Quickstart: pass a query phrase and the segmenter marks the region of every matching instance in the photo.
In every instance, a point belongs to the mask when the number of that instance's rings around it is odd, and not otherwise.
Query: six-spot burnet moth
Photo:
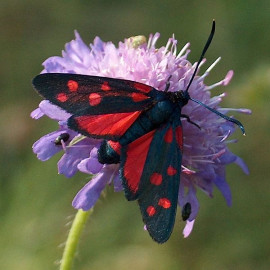
[[[152,238],[159,243],[167,241],[171,234],[175,221],[181,170],[181,164],[183,148],[183,135],[181,117],[185,117],[192,124],[199,126],[190,120],[188,116],[181,114],[182,108],[191,100],[201,105],[221,117],[238,125],[244,134],[244,126],[237,120],[229,117],[191,97],[188,92],[200,64],[212,40],[215,30],[215,22],[213,22],[212,29],[195,69],[186,89],[175,92],[169,92],[170,85],[168,79],[165,91],[159,91],[150,86],[138,82],[121,79],[73,74],[49,73],[36,76],[33,80],[34,87],[38,92],[43,97],[72,115],[67,122],[69,128],[83,135],[104,140],[100,147],[98,154],[99,162],[105,164],[115,164],[120,163],[120,176],[127,200],[138,200],[143,219],[147,229]],[[183,208],[182,213],[183,220],[187,220],[191,212],[191,206],[188,202]],[[60,144],[61,140],[65,141],[69,138],[65,133],[56,138],[55,144]]]

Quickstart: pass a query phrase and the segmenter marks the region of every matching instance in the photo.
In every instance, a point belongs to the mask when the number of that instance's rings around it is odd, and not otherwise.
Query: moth
[[[174,227],[178,197],[183,149],[183,134],[181,118],[185,117],[190,123],[200,128],[197,124],[191,121],[188,116],[182,114],[182,109],[190,100],[197,103],[221,117],[238,125],[244,134],[244,127],[239,121],[222,114],[190,96],[188,91],[200,64],[212,40],[215,30],[215,24],[213,20],[212,29],[193,74],[186,89],[175,92],[169,92],[170,84],[168,79],[165,91],[160,91],[148,85],[133,81],[121,79],[74,74],[50,73],[38,75],[33,80],[33,86],[41,96],[72,115],[67,122],[69,128],[86,136],[103,140],[98,153],[99,162],[103,164],[120,164],[120,176],[127,200],[137,200],[139,205],[143,220],[150,235],[156,242],[162,243],[168,240]],[[191,211],[190,204],[186,204],[183,214],[183,220],[188,219]],[[69,137],[63,135],[61,138],[57,138],[56,144]]]

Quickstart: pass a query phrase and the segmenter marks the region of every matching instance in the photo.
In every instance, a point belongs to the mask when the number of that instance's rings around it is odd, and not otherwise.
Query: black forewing
[[[54,104],[62,108],[69,113],[79,115],[94,115],[116,113],[139,111],[152,107],[155,102],[157,95],[162,95],[164,94],[147,85],[127,80],[109,78],[103,77],[83,75],[59,73],[47,73],[45,74],[40,74],[33,79],[33,85],[39,94]],[[68,82],[75,82],[75,87],[70,87]]]

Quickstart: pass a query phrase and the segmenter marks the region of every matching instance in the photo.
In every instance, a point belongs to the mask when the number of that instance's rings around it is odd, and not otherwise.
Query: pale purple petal
[[[51,57],[44,61],[42,65],[44,66],[44,70],[40,73],[67,73],[66,61],[61,57],[55,56],[56,57]]]
[[[38,119],[42,117],[43,115],[44,117],[44,113],[39,109],[41,108],[39,108],[35,109],[35,110],[31,112],[30,116],[32,117],[30,118],[37,119]]]
[[[244,173],[248,175],[249,174],[249,170],[245,162],[239,157],[238,156],[234,162],[236,164],[242,169]]]
[[[59,161],[58,164],[58,172],[59,174],[63,174],[67,177],[69,178],[73,176],[78,170],[78,164],[83,160],[89,157],[90,152],[93,146],[91,144],[93,140],[94,139],[88,139],[87,138],[88,142],[85,140],[79,142],[75,145],[68,148],[66,152]]]
[[[186,221],[186,225],[183,231],[183,234],[184,238],[187,238],[190,234],[192,232],[195,220],[195,219],[191,221],[188,220]]]
[[[225,79],[223,81],[223,85],[225,86],[229,84],[234,74],[233,70],[230,70],[225,77]]]
[[[94,177],[78,192],[74,199],[72,203],[73,207],[77,209],[81,209],[85,211],[87,211],[93,207],[98,199],[99,199],[101,193],[104,189],[109,180],[109,177],[107,173],[103,171]]]
[[[99,163],[97,155],[98,148],[96,147],[94,147],[91,152],[90,155],[90,157],[83,160],[78,164],[78,169],[82,172],[89,174],[96,174],[102,170],[103,164]]]
[[[86,60],[90,53],[91,52],[89,48],[82,40],[78,32],[76,31],[75,30],[75,35],[76,39],[71,41],[72,42],[67,43],[65,47],[66,51],[63,52],[63,57],[67,57],[69,60],[74,62],[74,66],[76,64],[82,64],[83,66],[85,65],[84,61]]]
[[[104,164],[99,163],[98,160],[98,159],[90,157],[83,160],[78,164],[78,168],[81,172],[89,174],[96,174],[102,169],[103,165]]]
[[[41,111],[42,112],[50,118],[54,120],[61,121],[66,121],[71,115],[63,110],[59,107],[55,105],[54,105],[47,100],[43,100],[39,105],[39,107]]]
[[[63,147],[56,145],[55,145],[54,141],[59,135],[63,133],[63,130],[59,131],[55,131],[46,135],[42,137],[37,141],[33,144],[33,151],[37,156],[37,158],[43,161],[45,161],[49,159],[54,155],[63,149],[61,148]]]
[[[105,43],[98,37],[95,37],[94,40],[93,44],[90,44],[91,50],[92,48],[92,53],[97,54],[104,52]]]
[[[230,206],[232,205],[232,198],[230,188],[227,182],[226,181],[225,176],[225,172],[222,174],[218,175],[214,181],[215,184],[221,192],[226,201],[227,205]]]
[[[122,181],[121,181],[119,173],[117,173],[114,178],[113,181],[114,187],[114,191],[117,192],[123,191]]]
[[[228,164],[233,163],[236,161],[237,157],[236,155],[235,155],[227,149],[226,153],[224,154],[220,157],[219,158],[220,164],[224,164],[224,165]]]

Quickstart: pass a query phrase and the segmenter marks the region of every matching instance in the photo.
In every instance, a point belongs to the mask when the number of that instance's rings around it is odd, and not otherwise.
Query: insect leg
[[[200,126],[191,120],[190,121],[190,117],[188,115],[182,114],[181,113],[181,117],[185,118],[188,120],[186,121],[194,125],[200,129],[201,129]]]
[[[170,75],[167,80],[166,82],[166,86],[164,91],[167,92],[168,92],[170,86],[170,82],[169,82],[172,76],[173,75]]]

